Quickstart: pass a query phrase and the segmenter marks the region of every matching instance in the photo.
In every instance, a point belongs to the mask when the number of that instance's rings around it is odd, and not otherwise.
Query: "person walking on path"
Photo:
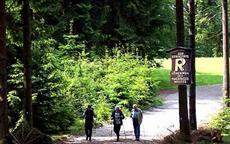
[[[133,109],[131,111],[131,116],[133,123],[134,132],[135,136],[135,140],[138,141],[140,140],[140,126],[142,122],[143,116],[141,109],[139,108],[138,107],[135,103],[133,106]]]
[[[95,115],[94,111],[91,105],[88,105],[88,106],[85,112],[84,111],[85,125],[86,140],[87,140],[91,141],[92,133],[93,124]]]
[[[116,106],[114,111],[113,111],[111,115],[111,119],[113,120],[114,127],[114,131],[117,137],[117,141],[119,141],[120,132],[121,126],[123,123],[122,119],[123,120],[125,118],[124,115],[119,106]]]

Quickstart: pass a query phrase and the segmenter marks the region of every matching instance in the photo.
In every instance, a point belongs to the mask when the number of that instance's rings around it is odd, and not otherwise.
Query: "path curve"
[[[178,93],[177,92],[163,96],[165,97],[164,103],[162,106],[144,111],[143,118],[143,122],[141,126],[141,139],[144,140],[161,139],[165,136],[171,133],[170,131],[174,131],[179,129],[179,123],[178,116],[179,118],[178,105]],[[208,86],[201,86],[197,87],[196,91],[197,95],[197,102],[196,100],[197,108],[197,120],[198,126],[208,122],[213,115],[222,109],[222,85],[212,85]],[[112,131],[112,125],[106,125],[100,128],[93,129],[93,141],[98,141],[115,140],[115,135]],[[124,124],[121,128],[121,138],[126,139],[134,139],[133,129],[131,120],[132,119],[128,118],[124,120]],[[77,143],[84,143],[85,136],[80,137],[72,137],[70,141]]]

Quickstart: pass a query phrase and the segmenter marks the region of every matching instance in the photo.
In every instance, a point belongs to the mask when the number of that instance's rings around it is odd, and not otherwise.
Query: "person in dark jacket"
[[[88,106],[85,112],[84,111],[85,125],[86,140],[87,140],[91,141],[92,133],[93,124],[95,115],[94,111],[91,105],[88,105]]]
[[[113,121],[114,127],[114,131],[117,137],[117,141],[119,141],[120,131],[121,126],[123,123],[122,119],[123,120],[125,118],[124,115],[121,110],[119,106],[116,106],[114,111],[112,113],[111,118]]]

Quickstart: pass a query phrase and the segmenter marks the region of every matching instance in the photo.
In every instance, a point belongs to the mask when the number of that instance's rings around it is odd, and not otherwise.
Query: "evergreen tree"
[[[9,130],[8,125],[8,116],[7,99],[7,81],[6,83],[7,75],[6,67],[7,65],[7,59],[6,40],[6,17],[5,4],[5,0],[1,0],[0,3],[0,143],[1,143],[5,144],[4,139],[8,134]]]
[[[32,63],[31,49],[31,13],[32,15],[30,7],[29,2],[28,0],[23,0],[22,12],[23,28],[23,57],[24,75],[24,114],[26,119],[28,123],[32,126],[32,121],[33,123],[32,116],[32,90],[31,71],[31,61]]]
[[[228,44],[229,46],[228,41],[229,43],[228,36],[228,1],[226,0],[222,0],[222,22],[223,38],[223,51],[224,67],[224,73],[223,80],[224,78],[223,85],[223,92],[224,96],[226,99],[227,100],[226,105],[228,107],[230,107],[230,103],[229,98],[230,100],[229,91],[229,51]]]
[[[220,24],[221,19],[220,6],[221,8],[220,1],[211,1],[213,0],[207,1],[202,1],[204,0],[200,1],[196,1],[196,53],[198,57],[204,57],[221,56],[222,54],[222,43],[221,26],[221,22]]]
[[[197,128],[196,111],[196,78],[195,61],[195,56],[196,58],[195,51],[195,4],[194,0],[189,0],[189,35],[189,48],[191,48],[191,82],[189,94],[189,114],[190,126],[191,130],[196,130]]]
[[[186,85],[180,85],[178,86],[179,102],[179,114],[180,128],[180,132],[183,137],[185,141],[191,141],[189,125],[188,115],[187,98],[187,89]],[[177,40],[177,46],[179,47],[183,47],[184,45],[184,25],[183,8],[183,0],[177,0],[176,3],[176,22],[177,34],[176,32]]]

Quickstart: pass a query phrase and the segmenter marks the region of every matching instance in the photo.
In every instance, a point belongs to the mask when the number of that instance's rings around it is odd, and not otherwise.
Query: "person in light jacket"
[[[135,140],[138,141],[140,140],[140,126],[142,122],[143,116],[141,109],[139,108],[138,107],[135,103],[133,106],[133,109],[131,111],[131,116],[133,123],[134,132],[135,136]]]

